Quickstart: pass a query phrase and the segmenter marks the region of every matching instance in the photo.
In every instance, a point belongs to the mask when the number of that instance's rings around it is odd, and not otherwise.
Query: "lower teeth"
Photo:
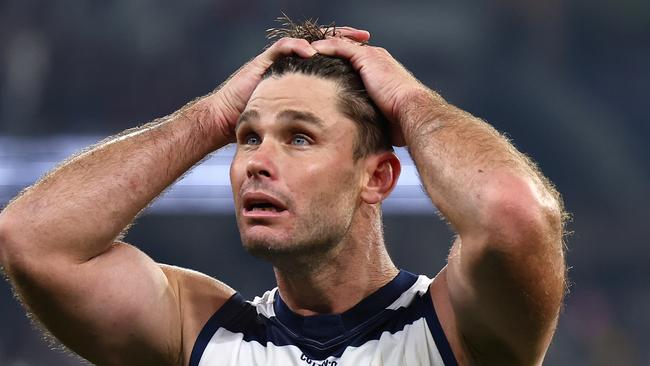
[[[274,208],[270,207],[258,207],[253,209],[255,211],[278,211]]]

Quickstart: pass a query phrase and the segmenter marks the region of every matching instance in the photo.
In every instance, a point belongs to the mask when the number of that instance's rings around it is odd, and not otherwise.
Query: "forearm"
[[[136,215],[167,187],[210,152],[226,144],[226,139],[213,122],[213,113],[204,100],[197,103],[190,104],[174,114],[138,128],[126,131],[65,162],[19,196],[0,213],[0,223],[5,233],[5,240],[16,246],[10,249],[36,255],[62,256],[76,261],[83,262],[107,250],[116,238],[132,221]]]
[[[433,202],[458,234],[450,253],[445,274],[450,298],[464,340],[474,348],[473,356],[489,364],[493,363],[524,364],[538,363],[547,348],[555,326],[564,289],[564,266],[562,242],[563,212],[559,195],[528,158],[519,152],[490,125],[447,103],[433,92],[412,97],[402,116],[402,125],[406,141],[420,174],[423,183]]]
[[[498,221],[493,215],[510,204],[514,208],[516,201],[524,204],[533,203],[542,209],[561,213],[561,200],[553,187],[526,156],[521,153],[490,125],[466,112],[447,103],[442,97],[431,91],[420,91],[412,95],[399,116],[407,145],[419,171],[423,183],[434,204],[459,233],[488,229]]]

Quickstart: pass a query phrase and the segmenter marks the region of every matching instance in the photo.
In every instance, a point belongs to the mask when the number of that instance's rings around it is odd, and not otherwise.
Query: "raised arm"
[[[393,124],[394,144],[407,145],[419,171],[423,183],[433,202],[458,234],[449,256],[447,269],[441,272],[444,295],[451,306],[454,326],[456,334],[447,335],[457,341],[452,343],[465,354],[470,363],[511,365],[529,365],[541,363],[554,331],[564,290],[563,225],[563,208],[559,195],[529,159],[515,149],[506,139],[487,123],[447,103],[441,96],[422,85],[383,49],[362,45],[342,39],[333,38],[313,43],[314,47],[321,53],[348,58],[360,72],[369,94]]]
[[[446,273],[447,287],[458,325],[474,356],[487,364],[540,365],[554,332],[564,289],[564,263],[562,243],[562,206],[558,194],[529,160],[488,124],[449,104],[433,92],[414,93],[401,110],[400,120],[405,132],[404,136],[427,191],[436,205],[458,233],[449,257]]]
[[[0,262],[24,303],[59,340],[88,360],[101,365],[179,365],[186,362],[197,326],[188,327],[187,322],[204,322],[214,309],[232,294],[232,290],[207,277],[172,267],[159,265],[136,248],[119,241],[120,235],[139,212],[185,172],[209,153],[228,143],[233,137],[235,123],[266,68],[280,55],[294,53],[307,58],[316,53],[306,41],[283,39],[244,66],[217,91],[191,103],[169,116],[111,138],[66,161],[16,198],[0,214]]]

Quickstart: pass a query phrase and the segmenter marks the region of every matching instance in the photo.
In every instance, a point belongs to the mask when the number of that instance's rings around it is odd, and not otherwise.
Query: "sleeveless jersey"
[[[279,295],[277,288],[271,290],[249,302],[238,293],[232,296],[208,321],[198,336],[191,355],[190,366],[244,365],[303,366],[363,366],[367,365],[406,366],[448,366],[457,364],[437,317],[430,295],[429,286],[432,280],[424,276],[418,276],[402,270],[393,280],[344,313],[307,316],[301,316],[292,312]]]

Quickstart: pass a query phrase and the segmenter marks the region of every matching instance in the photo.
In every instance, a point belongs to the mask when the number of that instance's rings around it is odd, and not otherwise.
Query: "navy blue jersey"
[[[401,271],[393,280],[344,313],[309,316],[301,316],[291,311],[281,298],[276,288],[248,302],[239,293],[232,296],[210,319],[199,334],[191,355],[190,366],[245,365],[311,366],[414,365],[448,366],[457,364],[440,324],[433,306],[429,290],[431,279]]]

